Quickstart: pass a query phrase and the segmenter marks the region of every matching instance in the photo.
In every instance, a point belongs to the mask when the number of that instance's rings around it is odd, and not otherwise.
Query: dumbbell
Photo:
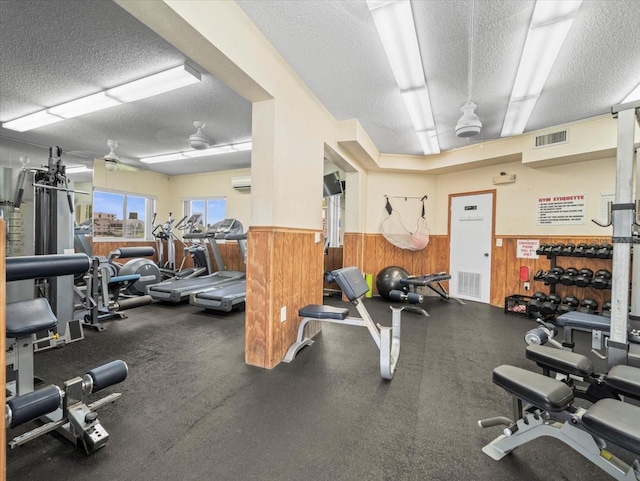
[[[593,299],[589,298],[585,298],[580,302],[580,306],[577,311],[585,313],[593,314],[597,314],[598,306],[599,306],[597,301]]]
[[[545,249],[547,248],[547,244],[543,243],[544,244],[540,244],[538,248],[536,250],[536,254],[539,255],[544,255],[545,253]]]
[[[542,304],[540,311],[543,318],[552,317],[557,311],[558,307],[561,303],[561,299],[558,295],[554,294],[550,294],[547,298]]]
[[[540,310],[542,305],[547,299],[547,295],[542,292],[535,292],[532,297],[527,304],[527,314],[533,317],[541,317]]]
[[[548,272],[541,269],[534,274],[534,275],[533,279],[536,281],[544,281]]]
[[[558,243],[553,246],[550,251],[550,254],[554,256],[558,256],[562,254],[563,248],[564,250],[565,244],[563,243]]]
[[[543,254],[548,256],[552,254],[551,253],[552,249],[555,247],[555,244],[546,244],[544,249],[543,250]]]
[[[584,257],[593,258],[595,258],[599,245],[595,243],[590,243],[586,248],[584,252]]]
[[[549,284],[553,285],[559,282],[560,278],[563,274],[565,270],[561,267],[555,267],[549,271],[545,279],[545,282]]]
[[[582,287],[588,287],[593,277],[593,271],[588,268],[582,268],[574,278],[575,285]]]
[[[607,317],[611,317],[611,302],[609,301],[605,301],[602,306],[602,310],[601,315]]]
[[[607,243],[608,244],[603,244],[597,249],[596,253],[596,257],[605,259],[613,257],[612,256],[613,251],[613,247],[612,245]]]
[[[591,281],[591,286],[597,289],[610,289],[612,281],[612,275],[610,271],[606,270],[598,270],[595,274],[593,279]]]
[[[569,295],[562,298],[562,303],[558,306],[557,311],[558,314],[561,315],[571,311],[575,311],[579,306],[579,302],[580,302],[578,298],[574,296]]]
[[[572,256],[573,254],[573,252],[576,246],[572,243],[567,243],[562,250],[561,255],[564,256]]]
[[[572,256],[577,257],[584,257],[584,254],[587,247],[588,247],[586,243],[579,243],[573,251]]]
[[[576,268],[570,267],[566,269],[565,269],[563,274],[560,277],[559,282],[564,285],[574,285],[575,283],[575,278],[578,274],[579,271]]]

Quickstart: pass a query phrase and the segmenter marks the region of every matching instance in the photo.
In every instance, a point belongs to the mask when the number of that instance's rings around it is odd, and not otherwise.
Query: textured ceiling
[[[181,64],[190,60],[111,1],[45,0],[0,0],[0,121],[5,121]],[[365,1],[238,0],[240,6],[337,120],[358,118],[381,152],[420,155],[420,148]],[[453,130],[468,96],[469,39],[472,5],[470,0],[412,1],[418,37],[441,149],[448,150],[499,136],[534,4],[533,0],[476,0],[475,5],[471,95],[484,126],[481,134],[468,140],[455,137]],[[248,140],[251,136],[251,105],[195,64],[204,80],[198,85],[22,133],[0,129],[0,146],[11,138],[44,146],[55,145],[91,158],[107,154],[106,139],[119,140],[118,153],[125,162],[137,165],[140,157],[187,149],[194,119],[208,123],[204,131],[216,145]],[[640,79],[640,2],[634,0],[584,1],[526,129],[534,130],[604,114],[630,92]],[[170,175],[250,166],[250,153],[244,152],[201,159],[143,166]]]

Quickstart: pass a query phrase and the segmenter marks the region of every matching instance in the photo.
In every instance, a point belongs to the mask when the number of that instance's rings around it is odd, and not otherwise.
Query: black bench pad
[[[493,370],[493,382],[506,390],[520,399],[537,407],[546,411],[555,412],[561,411],[565,409],[570,405],[574,398],[571,388],[565,384],[543,375],[509,365],[501,365]]]
[[[348,317],[349,311],[347,308],[340,308],[329,306],[311,304],[313,305],[308,305],[302,308],[298,311],[299,316],[320,319],[326,319],[343,320]]]
[[[613,443],[637,454],[640,454],[640,407],[612,399],[607,398],[599,401],[592,406],[582,417],[582,423],[587,430]]]
[[[624,365],[616,365],[609,372],[606,379],[606,385],[615,391],[621,394],[640,399],[640,368]]]
[[[425,286],[434,282],[438,282],[450,280],[452,275],[442,272],[441,273],[416,276],[412,276],[405,278],[399,280],[400,284],[404,285]]]
[[[572,327],[586,329],[592,329],[606,331],[610,331],[611,319],[607,317],[579,312],[575,311],[571,311],[560,316],[556,319],[555,324],[562,327]]]
[[[586,356],[568,351],[537,345],[529,345],[526,349],[526,357],[536,362],[541,367],[565,374],[572,374],[583,378],[590,376],[593,372],[593,364]]]
[[[57,319],[52,311],[48,301],[44,298],[38,298],[10,303],[6,304],[6,337],[11,338],[16,338],[25,337],[42,330],[54,328],[57,324]]]

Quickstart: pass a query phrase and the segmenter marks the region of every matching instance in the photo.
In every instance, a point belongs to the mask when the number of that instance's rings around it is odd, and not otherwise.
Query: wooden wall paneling
[[[0,278],[2,281],[2,287],[0,290],[0,334],[0,363],[1,367],[6,365],[6,341],[5,337],[6,327],[6,286],[5,282],[6,276],[5,270],[6,266],[6,261],[5,257],[6,251],[6,240],[5,229],[6,227],[4,219],[0,218]],[[3,414],[0,418],[0,479],[3,481],[6,479],[6,439],[5,418]],[[0,384],[3,388],[0,391],[0,406],[5,406],[5,402],[6,368],[0,369]]]
[[[267,342],[270,331],[269,322],[271,311],[271,298],[267,292],[267,286],[273,288],[271,281],[272,276],[270,270],[272,265],[271,258],[272,249],[270,233],[260,230],[254,230],[249,228],[248,241],[249,246],[247,264],[247,298],[245,314],[245,362],[251,365],[267,367],[267,357],[268,347]]]

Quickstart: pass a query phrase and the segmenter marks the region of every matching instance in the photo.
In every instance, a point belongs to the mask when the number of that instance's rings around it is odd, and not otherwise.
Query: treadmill
[[[210,288],[245,279],[245,272],[226,270],[216,239],[224,239],[226,235],[243,234],[243,226],[237,219],[225,219],[212,225],[206,232],[205,238],[210,244],[216,264],[219,271],[208,275],[191,278],[173,278],[148,287],[146,292],[155,300],[173,303],[178,303],[188,298],[192,294]]]
[[[240,306],[245,303],[246,297],[246,281],[244,277],[239,280],[217,285],[207,289],[192,293],[189,297],[189,304],[209,310],[228,312],[235,308]],[[224,240],[236,240],[244,263],[246,264],[246,233],[242,234],[228,234],[224,236]]]

